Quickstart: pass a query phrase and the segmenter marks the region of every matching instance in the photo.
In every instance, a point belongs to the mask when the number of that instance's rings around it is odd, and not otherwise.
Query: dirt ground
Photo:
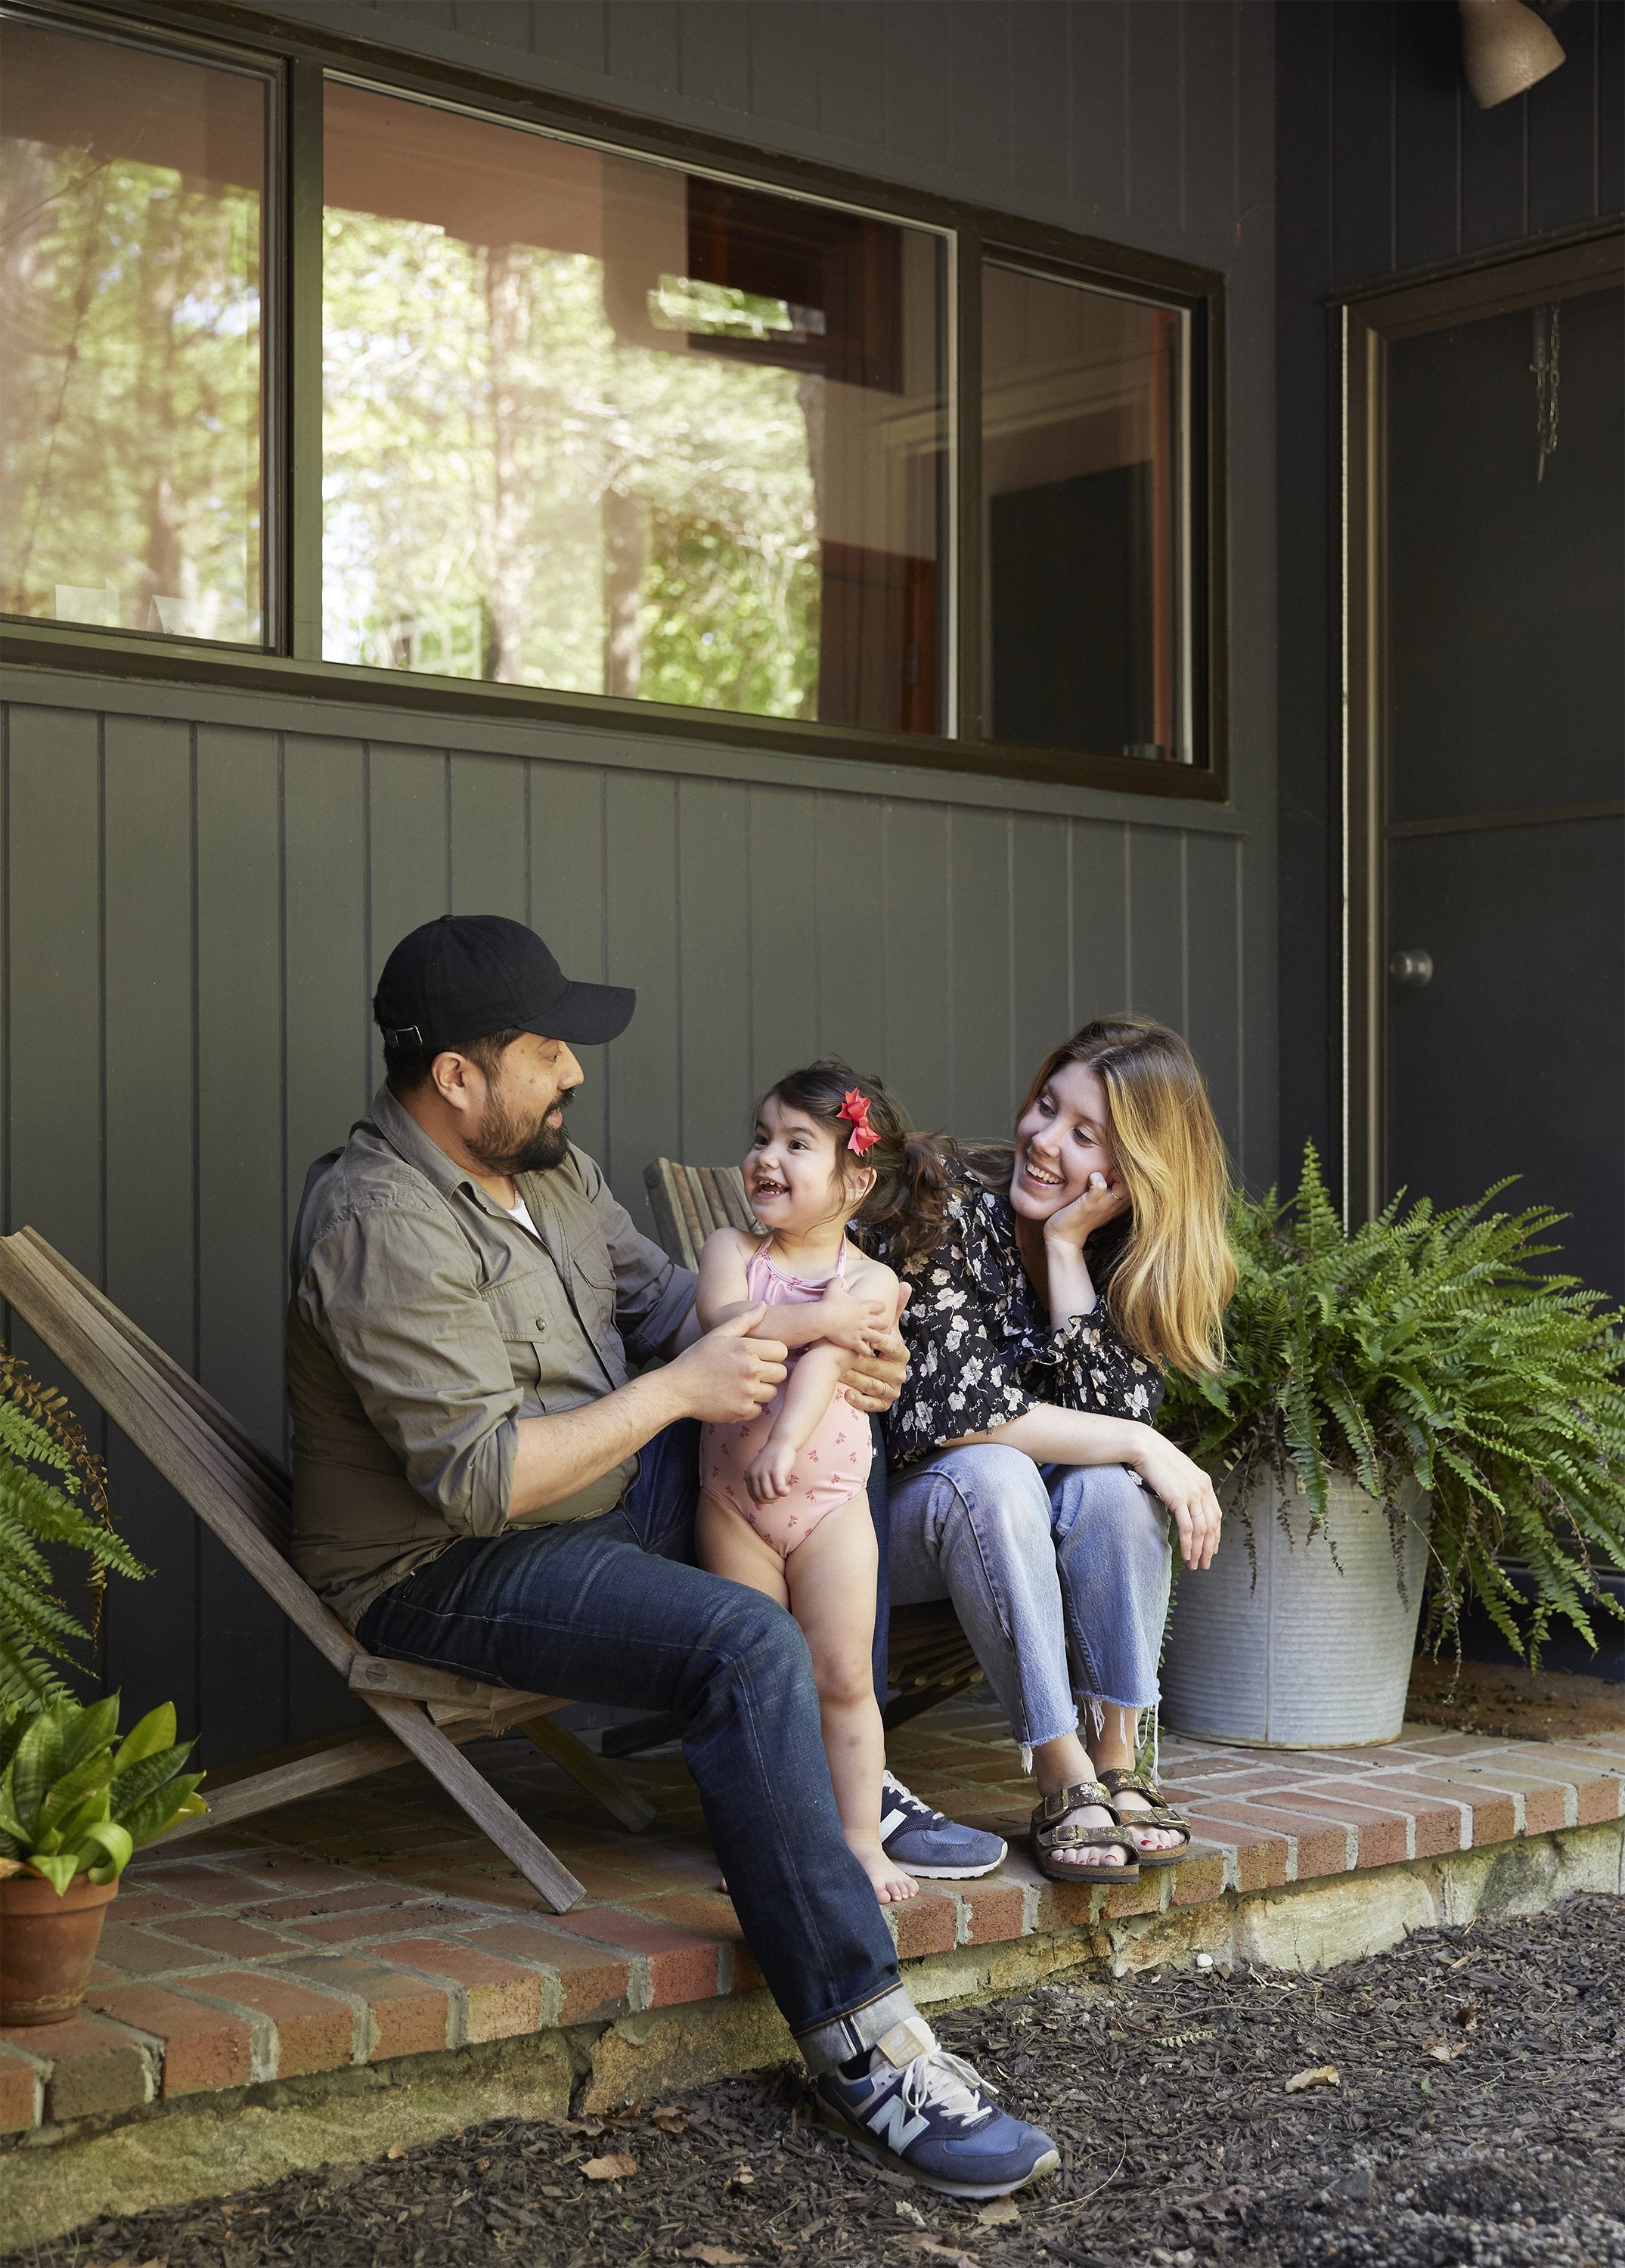
[[[255,2194],[96,2225],[0,2264],[0,2268],[637,2268],[645,2262],[758,2268],[786,2259],[857,2268],[1011,2268],[1049,2261],[1090,2268],[1193,2268],[1224,2259],[1274,2268],[1625,2268],[1625,1903],[1589,1896],[1536,1917],[1420,1933],[1393,1951],[1311,1977],[1211,1970],[1134,1977],[1112,1987],[1053,1985],[943,2020],[942,2036],[999,2083],[1010,2107],[1045,2124],[1062,2142],[1062,2171],[1038,2190],[986,2209],[948,2200],[876,2170],[808,2122],[805,2085],[791,2072],[734,2079],[608,2121],[493,2124],[373,2163],[291,2176]]]
[[[1625,1729],[1625,1685],[1591,1676],[1543,1671],[1533,1674],[1517,1665],[1439,1662],[1419,1659],[1414,1666],[1407,1707],[1407,1719],[1493,1736],[1539,1741],[1558,1741]]]

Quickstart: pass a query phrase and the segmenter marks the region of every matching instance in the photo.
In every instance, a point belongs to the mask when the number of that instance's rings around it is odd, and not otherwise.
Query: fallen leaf
[[[923,2216],[914,2205],[905,2200],[898,2199],[894,2202],[894,2212],[897,2216],[912,2221],[918,2229],[925,2229],[927,2225]]]
[[[1466,2053],[1466,2043],[1463,2041],[1451,2042],[1441,2037],[1436,2037],[1422,2043],[1422,2053],[1440,2064],[1448,2064]]]
[[[580,2170],[588,2179],[594,2181],[619,2180],[634,2175],[638,2169],[638,2161],[625,2153],[610,2153],[602,2156],[587,2160],[580,2164]]]
[[[1339,2071],[1335,2066],[1326,2065],[1302,2070],[1285,2081],[1284,2092],[1296,2093],[1312,2088],[1324,2086],[1332,2087],[1341,2086]]]
[[[736,2169],[725,2185],[726,2188],[742,2188],[751,2185],[756,2178],[753,2170],[748,2164],[741,2163]]]
[[[673,2103],[655,2105],[647,2115],[651,2123],[661,2131],[670,2134],[679,2134],[686,2131],[691,2122],[688,2112],[683,2106]]]
[[[1020,2212],[1012,2198],[1005,2196],[981,2207],[977,2213],[978,2223],[993,2226],[1018,2224],[1021,2219]]]
[[[386,2154],[387,2159],[390,2161],[398,2161],[405,2159],[409,2154],[406,2146],[397,2142],[390,2145]]]
[[[696,2243],[687,2248],[679,2257],[704,2264],[704,2268],[744,2268],[748,2257],[717,2244]]]
[[[924,2256],[934,2260],[951,2264],[951,2268],[979,2268],[973,2257],[949,2242],[944,2242],[928,2235],[916,2235],[906,2241],[905,2250],[917,2256]]]

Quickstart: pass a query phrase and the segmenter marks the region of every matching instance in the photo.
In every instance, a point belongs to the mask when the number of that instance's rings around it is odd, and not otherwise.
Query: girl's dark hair
[[[912,1129],[902,1107],[878,1079],[859,1074],[839,1058],[823,1058],[778,1080],[763,1096],[757,1111],[771,1098],[829,1128],[836,1137],[838,1167],[861,1164],[873,1170],[877,1179],[853,1219],[883,1242],[886,1259],[900,1266],[932,1249],[939,1240],[950,1186],[945,1168],[949,1145],[939,1137]],[[880,1138],[859,1158],[850,1151],[851,1123],[841,1116],[846,1094],[857,1088],[869,1101],[868,1128]]]

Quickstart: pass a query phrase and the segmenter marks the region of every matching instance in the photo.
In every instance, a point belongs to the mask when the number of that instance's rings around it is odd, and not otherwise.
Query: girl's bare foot
[[[919,1885],[913,1878],[887,1858],[877,1838],[871,1841],[848,1837],[848,1846],[864,1867],[875,1890],[878,1902],[883,1904],[902,1902],[918,1895]]]

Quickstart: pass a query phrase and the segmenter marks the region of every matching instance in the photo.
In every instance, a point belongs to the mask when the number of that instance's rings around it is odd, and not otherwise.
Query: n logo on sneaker
[[[866,2124],[889,2147],[898,2154],[928,2126],[929,2121],[925,2116],[918,2114],[908,2118],[900,2092],[891,2095]]]
[[[908,1815],[905,1810],[894,1809],[884,1815],[880,1822],[879,1837],[883,1844],[898,1828],[906,1823]]]

